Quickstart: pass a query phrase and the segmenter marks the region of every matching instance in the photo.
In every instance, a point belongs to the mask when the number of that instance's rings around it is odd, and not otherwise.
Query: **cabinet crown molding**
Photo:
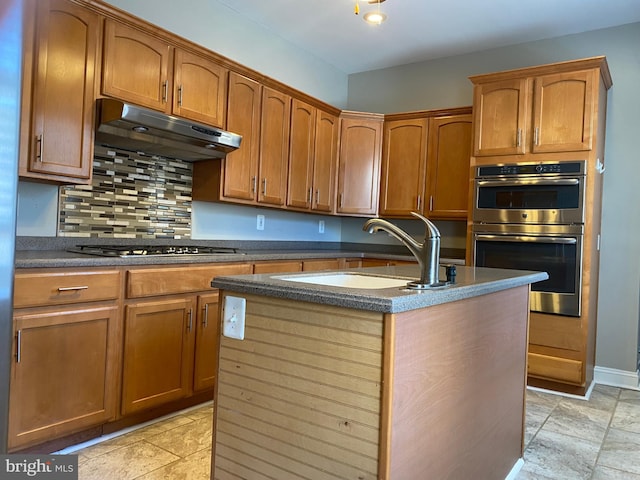
[[[483,74],[475,75],[468,77],[474,84],[480,84],[504,80],[550,74],[568,72],[573,72],[580,70],[599,69],[604,85],[607,90],[612,86],[612,80],[607,61],[605,56],[597,56],[588,58],[561,62],[538,66],[515,69],[494,73]]]

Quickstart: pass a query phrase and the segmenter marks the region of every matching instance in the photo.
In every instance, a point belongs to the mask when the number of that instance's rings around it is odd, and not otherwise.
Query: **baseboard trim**
[[[604,367],[594,366],[594,381],[599,384],[634,390],[640,390],[640,370],[633,372]]]
[[[506,480],[515,480],[518,474],[524,465],[525,462],[524,462],[523,458],[519,458],[512,468],[511,470],[505,479]]]

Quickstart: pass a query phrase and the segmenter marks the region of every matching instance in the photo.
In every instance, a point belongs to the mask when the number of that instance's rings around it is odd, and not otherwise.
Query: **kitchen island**
[[[240,339],[221,336],[216,390],[212,459],[212,478],[353,479],[502,479],[515,475],[522,464],[530,283],[547,279],[546,273],[459,267],[455,285],[420,292],[402,287],[376,288],[348,288],[321,284],[323,277],[337,272],[322,272],[309,282],[309,274],[218,276],[211,285],[221,290],[223,322],[237,335],[240,319],[246,321]],[[356,273],[414,280],[420,275],[417,266],[360,269]],[[246,300],[244,315],[241,308],[227,302],[227,296]]]

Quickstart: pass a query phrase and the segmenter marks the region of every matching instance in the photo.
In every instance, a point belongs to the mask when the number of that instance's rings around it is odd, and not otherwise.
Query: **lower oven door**
[[[549,276],[547,280],[533,284],[530,299],[530,307],[532,311],[572,316],[581,316],[581,270],[583,226],[533,226],[511,225],[476,225],[474,229],[473,239],[474,263],[476,267],[483,267],[541,271],[547,272]]]

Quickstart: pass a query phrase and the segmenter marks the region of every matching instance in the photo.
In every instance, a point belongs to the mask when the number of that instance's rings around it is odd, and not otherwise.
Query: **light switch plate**
[[[227,337],[242,340],[244,339],[245,323],[246,302],[245,298],[230,296],[225,296],[223,307],[223,335]]]

